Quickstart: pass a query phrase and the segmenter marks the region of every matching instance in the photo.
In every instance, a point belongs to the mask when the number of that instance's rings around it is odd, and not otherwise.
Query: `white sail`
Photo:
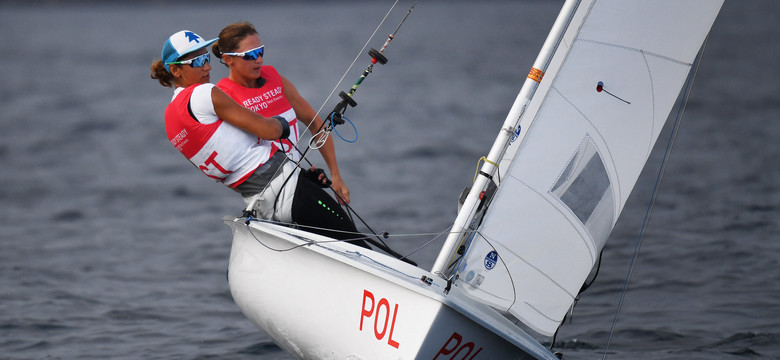
[[[500,161],[494,178],[501,183],[458,269],[458,284],[471,295],[501,310],[507,311],[541,334],[553,335],[597,259],[661,131],[722,4],[723,0],[589,0],[582,0],[579,5],[543,77],[520,122],[521,140],[511,144]]]

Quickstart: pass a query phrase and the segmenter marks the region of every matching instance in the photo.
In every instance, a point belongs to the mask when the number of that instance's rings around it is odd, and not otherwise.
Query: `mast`
[[[562,38],[581,0],[566,0],[533,66],[508,114],[498,135],[487,157],[480,170],[479,175],[471,189],[433,266],[431,272],[444,278],[448,277],[447,271],[448,265],[464,238],[464,232],[474,219],[480,200],[480,195],[487,187],[496,170],[496,166],[503,156],[513,135],[518,127],[519,122],[544,75],[552,57],[559,45]],[[518,134],[517,141],[521,141],[527,132],[523,131]]]

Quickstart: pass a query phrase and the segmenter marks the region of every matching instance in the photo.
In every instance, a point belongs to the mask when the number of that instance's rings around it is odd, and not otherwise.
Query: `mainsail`
[[[678,97],[695,59],[722,5],[723,0],[582,0],[575,8],[543,75],[533,71],[531,75],[541,79],[518,124],[521,139],[508,145],[501,158],[490,161],[499,165],[492,176],[499,186],[457,269],[457,283],[470,295],[502,311],[507,311],[541,334],[553,335],[593,267]]]

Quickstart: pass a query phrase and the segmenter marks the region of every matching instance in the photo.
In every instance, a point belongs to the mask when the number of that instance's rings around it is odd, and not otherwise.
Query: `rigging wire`
[[[376,27],[365,43],[334,87],[321,106],[316,112],[314,117],[301,132],[303,134],[308,130],[313,134],[305,150],[301,151],[294,143],[293,148],[301,155],[300,159],[295,164],[299,166],[305,160],[309,165],[313,164],[306,158],[311,149],[319,149],[327,140],[329,136],[329,131],[323,132],[326,128],[325,124],[328,119],[324,120],[320,127],[315,131],[310,128],[317,116],[319,117],[325,107],[344,80],[368,45],[374,38],[379,30],[384,24],[389,16],[395,8],[399,0],[395,0],[393,4]],[[273,177],[278,176],[282,168],[281,166],[275,173]],[[264,188],[261,193],[266,189]]]
[[[269,221],[257,219],[248,219],[245,224],[247,228],[247,230],[257,243],[271,251],[278,252],[285,252],[300,248],[327,243],[342,242],[351,240],[339,240],[317,241],[309,239],[300,238],[306,242],[304,243],[281,249],[274,248],[269,245],[264,243],[262,239],[252,231],[252,227],[249,225],[251,221],[260,221],[270,223],[274,223],[273,221]],[[411,279],[418,279],[429,285],[439,287],[441,286],[430,281],[426,281],[426,276],[419,278],[415,275],[411,275],[401,270],[380,261],[358,251],[353,251],[349,250],[341,251],[330,248],[328,250],[340,252],[345,255],[349,255],[357,258],[361,258],[369,261],[376,265],[384,268],[395,273]],[[278,224],[287,225],[282,223],[276,223]]]
[[[388,37],[379,51],[372,48],[369,53],[372,57],[371,65],[365,70],[360,78],[351,88],[348,94],[341,92],[342,102],[338,104],[334,110],[328,115],[316,131],[309,128],[315,121],[310,121],[302,132],[303,134],[307,129],[313,134],[307,145],[305,150],[301,151],[297,146],[293,145],[296,151],[302,155],[296,163],[299,167],[304,160],[310,165],[313,164],[306,158],[311,150],[315,150],[321,148],[326,142],[334,128],[334,123],[343,123],[343,114],[348,104],[353,107],[357,104],[352,100],[352,96],[364,79],[368,75],[376,62],[384,64],[388,61],[382,54],[399,30],[413,10],[418,1],[416,0],[410,7],[405,15],[395,29]],[[316,111],[315,118],[320,114],[333,95],[344,80],[368,45],[374,38],[379,30],[384,24],[397,5],[399,0],[396,0],[384,16],[361,49],[351,63],[326,99],[322,106]],[[357,141],[357,130],[355,127],[356,138],[352,142]],[[336,122],[335,115],[341,122]],[[353,127],[355,125],[348,119],[347,119]],[[339,137],[343,138],[339,133]]]
[[[374,38],[379,30],[384,24],[389,16],[393,11],[398,3],[399,0],[396,0],[387,12],[379,23],[363,46],[359,51],[355,57],[342,76],[336,84],[322,105],[317,112],[318,116],[326,106],[329,101],[333,96],[333,95],[338,89],[348,74],[352,69],[370,43]]]
[[[282,223],[271,221],[266,221],[255,218],[252,218],[245,222],[245,226],[247,227],[248,231],[257,242],[269,250],[276,252],[285,252],[293,250],[302,247],[304,247],[316,244],[332,243],[343,242],[347,242],[357,240],[364,240],[367,238],[356,238],[345,240],[336,239],[324,241],[310,241],[306,243],[293,246],[287,248],[281,249],[274,248],[262,242],[261,239],[256,236],[249,224],[252,221],[260,221],[270,223],[274,223],[282,225],[287,225],[286,223]],[[328,229],[309,226],[298,225],[296,226],[302,228],[315,229],[326,230],[335,232],[339,232],[338,230]],[[346,234],[351,232],[339,231]],[[351,233],[358,235],[364,235],[359,233]]]
[[[659,189],[665,173],[683,118],[684,112],[688,102],[693,84],[700,65],[700,61],[707,43],[706,38],[701,50],[694,61],[693,70],[689,76],[686,84],[682,102],[677,114],[656,179],[651,195],[651,198],[638,235],[634,251],[620,296],[606,344],[602,356],[602,360],[606,359],[616,325],[627,291],[639,254],[646,230],[658,195]]]
[[[347,68],[344,73],[329,94],[326,99],[317,111],[315,116],[319,116],[330,100],[344,81],[346,77],[353,68],[365,50],[369,45],[392,12],[393,12],[399,1],[400,0],[396,0],[387,12],[354,58],[352,62]],[[331,121],[330,115],[316,131],[312,131],[313,135],[306,150],[302,154],[301,161],[304,159],[311,149],[317,149],[323,146],[329,135],[330,130],[325,125],[327,121]],[[390,37],[383,46],[382,53],[390,41],[398,31],[416,4],[416,1],[409,10],[406,15]],[[350,90],[350,96],[354,92],[355,88],[359,83]],[[310,130],[308,124],[305,130]]]
[[[271,251],[280,252],[284,252],[311,245],[318,244],[340,242],[349,242],[355,240],[361,240],[372,241],[371,237],[359,232],[353,232],[296,224],[293,228],[306,230],[325,230],[329,231],[355,235],[364,235],[364,236],[346,240],[339,240],[337,239],[325,241],[312,241],[306,244],[302,244],[283,249],[273,248],[263,243],[254,233],[249,225],[252,222],[260,222],[284,226],[289,226],[289,223],[263,219],[252,217],[248,217],[244,223],[247,227],[250,234],[262,245]],[[402,256],[400,259],[408,259],[409,256],[424,248],[444,235],[449,234],[451,226],[442,231],[437,233],[420,233],[398,234],[393,235],[385,234],[386,237],[422,237],[420,236],[433,237],[429,241],[407,254]]]
[[[382,54],[413,10],[419,0],[415,0],[393,32],[388,37],[379,51],[372,48],[369,54],[372,58],[371,64],[363,73],[359,80],[351,87],[348,94],[342,92],[338,95],[343,99],[314,132],[310,127],[315,121],[310,121],[301,133],[305,133],[307,129],[313,134],[304,151],[300,150],[296,144],[290,144],[301,155],[299,160],[294,162],[298,168],[304,160],[310,166],[314,166],[307,156],[311,150],[319,149],[325,144],[336,124],[344,123],[345,118],[355,130],[355,139],[351,141],[345,139],[337,132],[338,136],[347,142],[357,142],[357,129],[352,121],[343,116],[347,106],[356,106],[352,96],[362,82],[371,71],[376,62],[383,64],[388,61]],[[355,63],[398,4],[398,0],[396,0],[386,13],[373,32],[335,86],[315,115],[316,119],[353,67]],[[340,203],[345,207],[350,218],[354,215],[371,231],[377,240],[365,239],[370,243],[378,247],[382,250],[406,262],[416,265],[414,262],[392,250],[344,200],[333,190],[334,195],[338,198]],[[275,171],[274,177],[278,176],[284,165]],[[286,185],[290,177],[283,182],[282,187]],[[389,234],[385,232],[383,237],[387,238]],[[264,192],[270,183],[260,192]],[[338,116],[338,121],[333,117]],[[288,157],[287,161],[293,161]],[[275,201],[274,207],[278,206]],[[246,211],[251,211],[248,207]]]
[[[442,237],[442,236],[447,235],[451,232],[451,224],[448,228],[443,231],[436,234],[426,234],[429,236],[436,235],[426,242],[410,252],[403,256],[407,258],[411,256],[417,252],[425,248]],[[421,236],[416,234],[408,234],[404,236]]]

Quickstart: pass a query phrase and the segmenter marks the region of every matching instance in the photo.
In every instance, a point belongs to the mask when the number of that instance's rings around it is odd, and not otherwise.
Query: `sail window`
[[[550,192],[559,198],[585,226],[589,231],[594,241],[599,247],[603,245],[612,229],[614,214],[614,207],[612,186],[602,159],[590,137],[586,136],[553,187]]]

